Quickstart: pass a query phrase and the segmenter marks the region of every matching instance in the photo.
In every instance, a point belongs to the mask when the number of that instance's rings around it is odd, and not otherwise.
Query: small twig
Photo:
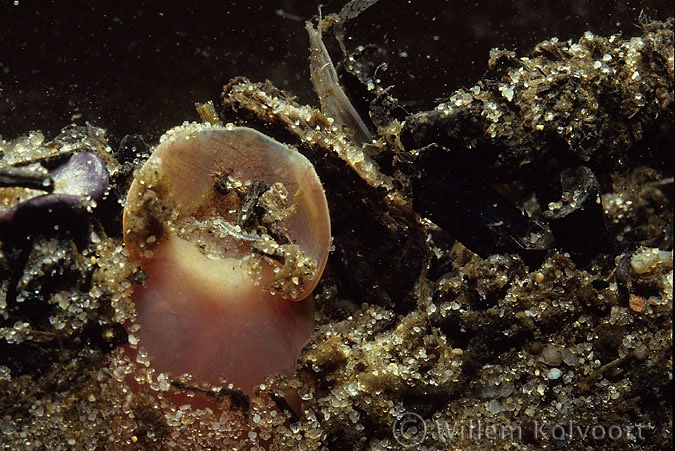
[[[269,392],[270,396],[280,410],[290,415],[290,422],[295,423],[299,421],[299,417],[290,405],[286,399],[282,396],[272,392]]]
[[[48,193],[52,192],[54,188],[54,180],[47,174],[41,173],[23,168],[9,167],[0,168],[0,187],[20,187],[34,189],[44,191]]]
[[[219,404],[225,396],[229,396],[231,401],[231,410],[238,409],[242,411],[244,417],[248,422],[248,414],[250,403],[249,396],[240,390],[236,389],[218,388],[208,389],[185,384],[177,380],[172,380],[171,385],[180,389],[204,394],[216,400]]]

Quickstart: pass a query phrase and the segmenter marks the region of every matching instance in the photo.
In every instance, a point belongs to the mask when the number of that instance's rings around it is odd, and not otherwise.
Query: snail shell
[[[166,132],[152,155],[138,173],[128,192],[123,221],[125,246],[131,259],[139,261],[148,278],[133,294],[140,330],[137,335],[156,369],[177,374],[190,373],[198,380],[217,384],[220,377],[247,392],[270,375],[280,373],[292,375],[299,352],[314,329],[313,300],[309,295],[317,283],[325,265],[330,244],[330,220],[324,191],[312,164],[300,153],[252,129],[240,127],[185,124]]]

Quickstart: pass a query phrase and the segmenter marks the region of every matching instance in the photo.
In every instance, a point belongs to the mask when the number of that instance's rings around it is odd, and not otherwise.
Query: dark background
[[[121,2],[0,0],[0,136],[7,140],[37,128],[50,137],[70,122],[89,122],[107,129],[114,142],[126,134],[141,133],[152,143],[165,130],[186,120],[197,120],[194,103],[218,98],[224,83],[241,74],[255,81],[267,79],[297,96],[302,103],[318,104],[309,82],[307,38],[303,22],[318,13],[317,3],[291,0],[267,1],[257,5],[247,1],[187,2],[181,7],[169,2]],[[383,50],[377,55],[388,63],[388,71],[377,73],[385,85],[394,85],[392,92],[411,113],[432,107],[435,100],[462,86],[472,86],[484,73],[490,47],[502,47],[524,54],[536,43],[557,35],[561,40],[576,39],[587,30],[604,35],[621,32],[628,36],[639,35],[638,16],[642,10],[651,18],[662,20],[673,14],[672,0],[647,0],[642,2],[497,0],[475,2],[382,0],[353,22],[348,47],[373,44]],[[345,1],[323,0],[322,13],[337,12]],[[340,55],[334,41],[326,39],[335,60]]]

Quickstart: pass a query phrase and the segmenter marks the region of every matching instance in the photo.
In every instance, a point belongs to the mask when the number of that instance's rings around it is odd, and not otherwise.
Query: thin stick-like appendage
[[[353,132],[356,143],[363,145],[371,143],[372,135],[339,84],[337,73],[321,37],[321,33],[308,21],[306,25],[310,43],[310,75],[312,83],[320,101],[322,111],[325,115],[334,119],[336,125],[345,126]]]

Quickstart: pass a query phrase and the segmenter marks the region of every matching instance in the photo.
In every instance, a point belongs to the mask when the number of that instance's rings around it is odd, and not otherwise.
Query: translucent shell
[[[132,260],[139,261],[148,278],[133,293],[137,315],[139,346],[145,348],[154,368],[177,375],[189,372],[198,381],[217,383],[223,379],[247,392],[270,375],[280,373],[292,375],[298,355],[314,329],[313,300],[308,296],[316,285],[326,263],[330,242],[330,220],[324,191],[312,164],[300,153],[252,129],[191,124],[175,128],[166,133],[152,155],[138,173],[129,190],[123,220],[125,245]]]
[[[156,249],[163,240],[179,239],[187,241],[208,258],[226,261],[237,260],[247,267],[253,281],[286,298],[301,299],[309,294],[316,285],[326,263],[330,241],[330,222],[326,198],[319,179],[311,163],[300,153],[252,129],[240,127],[218,127],[190,124],[170,130],[132,183],[124,212],[125,244],[132,259],[151,260]]]

